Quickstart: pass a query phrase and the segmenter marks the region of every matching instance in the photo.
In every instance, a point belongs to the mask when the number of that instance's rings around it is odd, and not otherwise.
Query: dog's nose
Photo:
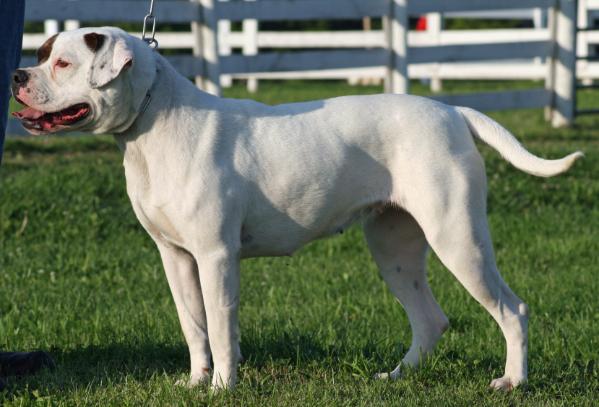
[[[29,79],[29,75],[26,70],[18,69],[14,71],[13,76],[13,82],[16,84],[22,84],[26,83]]]

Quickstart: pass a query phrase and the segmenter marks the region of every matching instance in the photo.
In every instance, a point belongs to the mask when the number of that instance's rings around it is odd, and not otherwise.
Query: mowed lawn
[[[245,261],[242,266],[241,346],[245,361],[241,366],[236,392],[212,394],[204,387],[188,389],[175,386],[175,381],[188,373],[189,357],[157,251],[136,220],[126,195],[121,155],[110,137],[60,137],[8,140],[0,180],[0,348],[14,350],[46,349],[55,357],[58,369],[29,378],[9,378],[9,391],[0,394],[0,402],[9,405],[207,405],[254,406],[505,405],[597,405],[599,340],[599,118],[582,118],[575,129],[552,130],[544,123],[540,109],[492,114],[534,152],[545,157],[559,157],[579,148],[587,155],[568,174],[544,180],[519,172],[488,147],[479,144],[486,162],[489,181],[489,218],[500,270],[512,289],[530,305],[530,384],[507,395],[487,389],[490,380],[503,374],[505,346],[501,332],[490,316],[474,301],[432,254],[429,261],[429,283],[452,325],[423,369],[394,382],[372,380],[375,372],[392,370],[410,345],[411,333],[406,315],[379,278],[358,225],[339,237],[312,243],[291,258],[268,258]],[[313,82],[285,83],[265,83],[255,98],[274,103],[380,91],[374,87],[350,87],[340,83]],[[583,103],[599,105],[599,93],[583,94]],[[241,86],[226,91],[229,96],[248,97]]]

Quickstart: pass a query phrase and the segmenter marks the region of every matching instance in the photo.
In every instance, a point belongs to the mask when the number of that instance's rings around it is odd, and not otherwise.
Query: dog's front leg
[[[208,332],[210,347],[212,351],[214,366],[212,385],[214,389],[225,388],[232,389],[236,383],[237,367],[239,356],[238,311],[239,297],[239,252],[230,245],[221,243],[208,249],[200,250],[196,256],[198,262],[200,279],[204,300],[208,325]]]
[[[161,255],[166,275],[176,307],[182,329],[189,349],[191,364],[191,371],[189,379],[178,383],[191,387],[208,380],[210,376],[210,349],[208,339],[206,316],[197,265],[193,256],[186,251],[166,244],[159,240],[155,240]]]

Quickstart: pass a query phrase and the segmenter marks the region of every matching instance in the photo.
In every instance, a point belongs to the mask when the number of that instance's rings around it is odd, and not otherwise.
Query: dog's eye
[[[70,64],[70,63],[61,59],[59,59],[55,62],[55,66],[61,68],[65,68],[69,66]]]

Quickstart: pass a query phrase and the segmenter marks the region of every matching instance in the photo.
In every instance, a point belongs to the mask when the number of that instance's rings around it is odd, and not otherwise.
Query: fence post
[[[540,8],[534,8],[533,11],[533,24],[534,28],[540,30],[544,28],[549,28],[548,23],[548,13],[546,9]],[[543,66],[546,62],[542,57],[534,57],[534,64],[539,66]],[[551,37],[551,38],[553,42],[553,37]]]
[[[555,65],[554,60],[556,53],[557,44],[556,35],[557,30],[556,25],[557,6],[548,7],[547,20],[547,26],[550,37],[551,45],[551,53],[547,56],[546,65],[547,68],[545,80],[545,88],[549,93],[550,100],[548,105],[544,109],[544,117],[546,121],[551,122],[555,103],[555,94],[554,90],[555,86]]]
[[[48,37],[57,34],[60,30],[59,26],[59,22],[56,20],[45,20],[44,23],[44,32],[47,38]]]
[[[589,28],[589,15],[587,5],[587,0],[578,0],[577,21],[578,28]],[[593,81],[589,74],[589,66],[588,61],[582,60],[577,63],[577,74],[581,79],[582,83],[585,85],[591,85]],[[582,35],[577,38],[576,54],[580,57],[589,57],[589,46],[587,32],[583,32]]]
[[[551,114],[551,122],[554,127],[561,127],[570,125],[574,122],[575,110],[576,60],[576,9],[577,5],[575,0],[558,0],[553,23],[555,32],[554,41],[554,54],[551,60],[550,72],[551,76],[550,81],[552,93]]]
[[[227,20],[218,20],[218,36],[219,56],[228,56],[232,54],[232,49],[230,43],[231,25],[231,21]],[[228,88],[232,86],[233,79],[231,75],[220,75],[220,83],[221,87]]]
[[[202,58],[201,62],[201,66],[202,70],[201,74],[195,77],[195,82],[197,87],[201,89],[205,89],[204,80],[205,71],[203,59],[203,48],[202,33],[200,21],[200,14],[198,14],[198,21],[191,21],[191,29],[193,40],[192,54],[196,57]],[[189,0],[192,1],[198,2],[198,0]]]
[[[435,44],[438,45],[440,44],[441,31],[443,30],[443,17],[441,13],[428,13],[426,16],[426,30],[431,36],[435,36]],[[442,91],[442,80],[440,77],[439,72],[441,68],[440,64],[437,63],[432,66],[431,72],[432,74],[430,80],[430,88],[433,93],[438,93]]]
[[[258,54],[258,21],[255,19],[246,19],[242,21],[243,39],[243,43],[242,54],[248,56],[252,56]],[[257,92],[258,88],[258,81],[257,77],[253,76],[248,76],[247,81],[247,88],[248,92],[253,93]]]
[[[546,26],[546,16],[543,8],[536,8],[534,9],[533,10],[533,26],[538,29],[542,28]]]
[[[390,0],[390,10],[388,15],[383,20],[384,27],[386,35],[387,48],[389,52],[389,65],[388,63],[385,85],[385,91],[388,93],[408,93],[409,89],[409,81],[407,69],[407,37],[409,28],[408,21],[407,0]]]
[[[74,30],[80,28],[80,22],[77,20],[65,20],[64,25],[65,32],[66,31]]]
[[[195,21],[191,23],[194,40],[193,54],[202,58],[202,77],[196,77],[196,82],[197,86],[209,93],[220,95],[220,77],[218,47],[217,33],[218,29],[217,24],[217,19],[215,7],[217,1],[213,0],[191,0],[199,3],[201,12],[199,21]]]

